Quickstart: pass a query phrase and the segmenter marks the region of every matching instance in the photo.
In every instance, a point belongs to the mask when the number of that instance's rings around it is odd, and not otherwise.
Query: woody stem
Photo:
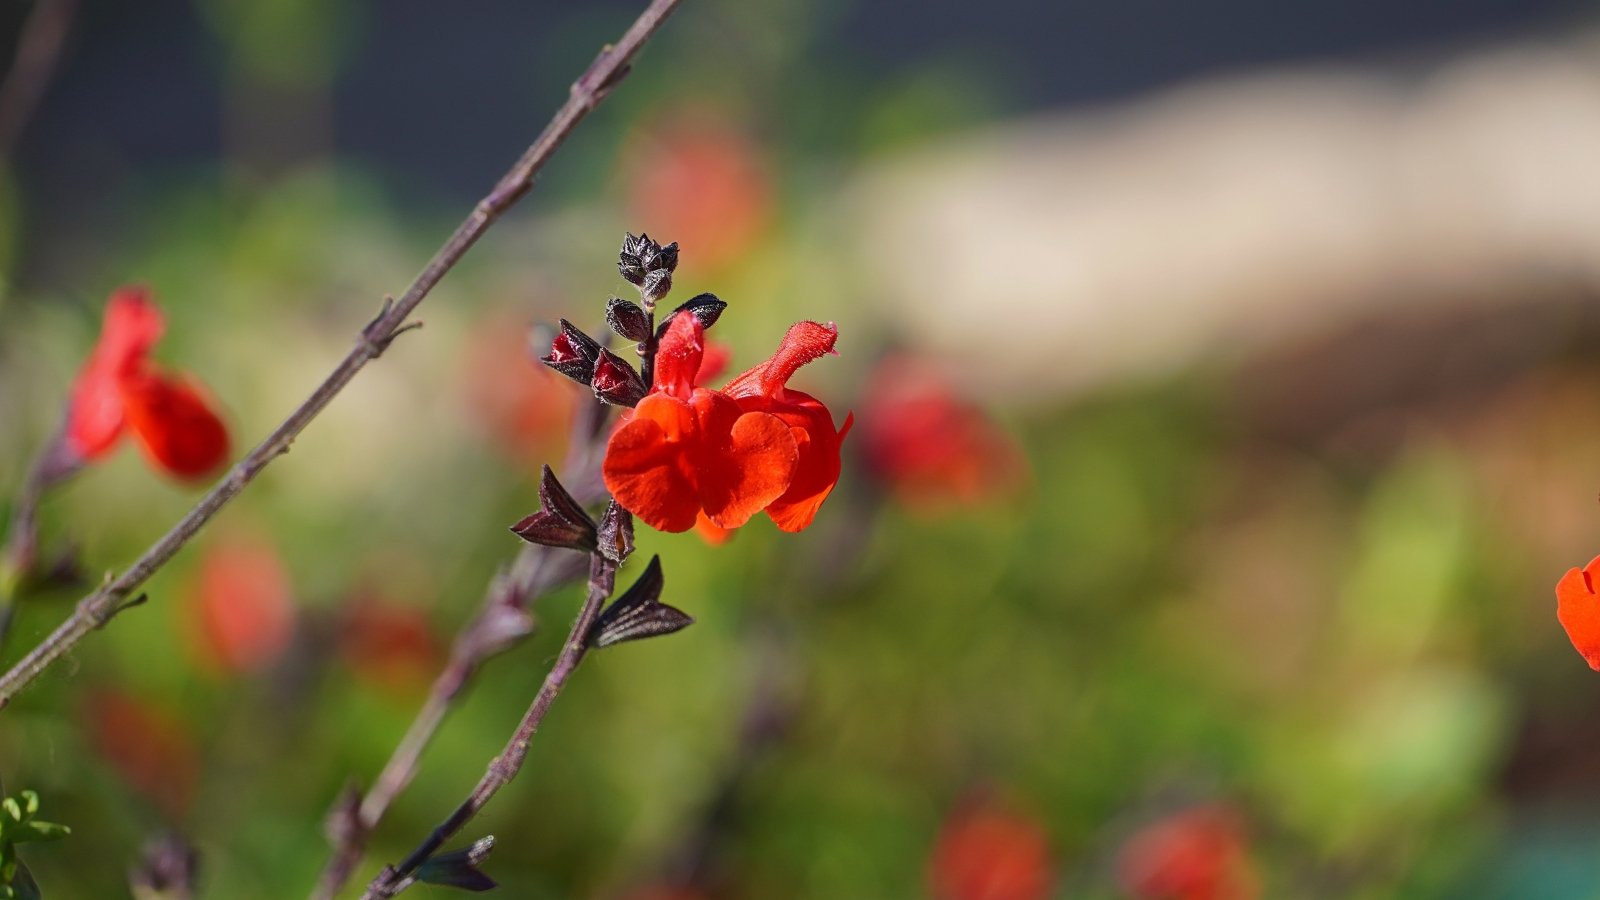
[[[381,355],[415,309],[493,223],[531,189],[535,177],[575,128],[619,83],[629,70],[630,62],[682,0],[653,0],[615,45],[607,45],[572,86],[570,95],[534,142],[449,237],[398,300],[386,301],[377,317],[362,330],[350,352],[300,406],[239,462],[177,523],[116,578],[82,599],[71,616],[0,678],[0,709],[9,704],[16,695],[92,632],[119,614],[134,591],[160,569],[275,459],[288,451],[294,440],[369,362]]]
[[[588,595],[557,659],[505,747],[489,764],[486,771],[467,798],[398,865],[385,867],[367,888],[361,900],[380,900],[392,897],[409,887],[418,868],[436,853],[483,809],[496,793],[518,774],[525,760],[532,739],[556,698],[587,653],[588,641],[605,601],[614,590],[616,565],[597,551],[591,554]]]
[[[365,796],[339,798],[330,814],[333,851],[310,896],[310,900],[330,900],[345,886],[363,857],[369,836],[416,774],[422,756],[446,718],[489,657],[510,646],[487,647],[475,638],[486,618],[500,613],[502,604],[510,602],[525,609],[548,590],[575,578],[582,571],[568,573],[557,556],[563,552],[544,546],[524,545],[503,577],[492,580],[477,614],[458,633],[449,662],[436,678],[423,705]],[[610,409],[603,403],[591,402],[574,422],[567,471],[581,473],[574,483],[580,502],[594,499],[594,454]]]

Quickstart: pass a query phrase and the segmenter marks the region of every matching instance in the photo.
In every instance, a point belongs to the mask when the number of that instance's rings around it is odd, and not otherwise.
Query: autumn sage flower
[[[153,465],[179,479],[196,480],[213,473],[227,458],[229,449],[228,431],[202,388],[192,380],[160,371],[150,362],[150,352],[164,330],[164,318],[143,288],[122,288],[113,294],[108,304],[99,341],[74,383],[67,414],[64,438],[68,452],[84,462],[98,460],[113,451],[125,432],[131,431]]]
[[[791,328],[773,358],[734,379],[722,392],[696,385],[705,355],[704,327],[697,315],[674,315],[660,341],[651,388],[609,440],[603,469],[605,484],[621,505],[658,530],[678,532],[690,529],[700,514],[721,529],[736,529],[764,510],[782,530],[797,531],[807,526],[839,478],[840,444],[847,428],[835,430],[828,408],[813,396],[787,388],[787,381],[801,365],[832,351],[837,335],[834,327],[806,321]]]
[[[1595,557],[1583,569],[1571,568],[1556,585],[1558,619],[1575,648],[1583,657],[1592,669],[1600,670],[1600,598],[1595,589],[1595,578],[1600,575],[1600,557]]]

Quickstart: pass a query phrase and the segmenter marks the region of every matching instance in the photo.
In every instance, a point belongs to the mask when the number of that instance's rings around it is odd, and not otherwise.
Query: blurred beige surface
[[[1209,353],[1248,350],[1408,305],[1444,302],[1521,303],[1517,287],[1534,278],[1586,287],[1600,276],[1600,52],[1593,36],[1564,46],[1515,46],[1480,52],[1429,69],[1284,71],[1200,84],[1122,107],[1037,118],[973,133],[875,164],[850,190],[846,217],[849,246],[873,249],[860,260],[880,300],[906,317],[919,342],[983,358],[974,386],[1040,399],[1121,377],[1160,373]]]

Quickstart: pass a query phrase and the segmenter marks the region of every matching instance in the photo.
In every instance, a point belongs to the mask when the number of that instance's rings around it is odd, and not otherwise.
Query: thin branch
[[[535,176],[583,118],[601,102],[628,72],[631,60],[682,0],[653,0],[615,46],[606,46],[572,87],[570,95],[534,143],[460,225],[398,300],[385,303],[378,316],[364,329],[349,354],[297,409],[226,475],[182,519],[117,578],[81,600],[72,615],[0,678],[0,708],[87,636],[115,616],[128,596],[166,563],[273,460],[288,451],[293,441],[371,359],[377,358],[436,284],[451,270],[491,224],[530,190]]]
[[[393,803],[415,777],[421,757],[449,713],[486,661],[532,634],[531,617],[499,641],[484,640],[490,630],[501,630],[504,617],[524,611],[543,593],[582,574],[582,567],[570,572],[566,564],[575,554],[559,553],[551,548],[529,545],[521,549],[510,567],[494,579],[477,614],[457,634],[449,661],[431,686],[428,698],[366,794],[342,794],[329,816],[333,852],[310,896],[314,900],[331,900],[345,886],[363,857],[369,837]]]
[[[491,762],[470,795],[397,866],[386,866],[370,884],[362,900],[381,900],[392,897],[409,887],[418,868],[442,848],[444,844],[474,818],[499,790],[518,774],[526,758],[528,746],[554,701],[587,653],[589,636],[605,602],[614,590],[616,565],[596,551],[591,557],[588,595],[558,658],[504,749]]]
[[[14,503],[4,545],[0,549],[0,645],[2,645],[12,622],[17,602],[26,585],[40,575],[39,552],[38,509],[45,495],[51,488],[67,480],[78,471],[81,464],[73,455],[65,450],[63,431],[59,430],[35,459],[18,490]]]
[[[0,156],[8,156],[52,77],[77,7],[77,0],[37,0],[22,27],[11,67],[0,85]]]
[[[415,777],[422,756],[450,710],[488,659],[524,640],[533,630],[528,608],[545,593],[582,575],[582,556],[544,546],[524,545],[508,568],[491,581],[479,611],[457,634],[449,661],[433,683],[428,698],[365,796],[349,790],[336,800],[328,820],[333,852],[309,900],[331,900],[347,883],[364,855],[368,839],[391,805]],[[598,483],[596,451],[611,407],[596,401],[585,404],[573,424],[566,471],[573,473],[578,501],[589,504],[604,494]],[[520,611],[522,622],[506,622]]]

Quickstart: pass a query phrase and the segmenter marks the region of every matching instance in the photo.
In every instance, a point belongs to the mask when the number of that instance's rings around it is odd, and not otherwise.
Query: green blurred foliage
[[[1522,725],[1600,711],[1548,614],[1552,552],[1505,514],[1471,444],[1434,436],[1347,472],[1326,446],[1276,446],[1236,420],[1228,373],[1201,366],[1150,384],[1109,388],[1006,420],[1029,464],[1023,487],[975,506],[933,514],[901,508],[854,466],[812,530],[789,536],[758,523],[717,549],[691,535],[644,534],[622,584],[660,552],[671,602],[699,620],[681,635],[597,652],[548,716],[520,776],[463,836],[500,838],[486,869],[515,898],[607,897],[662,873],[735,771],[734,814],[714,855],[729,896],[882,900],[924,897],[928,853],[944,816],[975,786],[999,784],[1045,823],[1058,859],[1063,897],[1114,897],[1117,846],[1138,825],[1191,801],[1228,804],[1249,822],[1267,897],[1573,897],[1600,893],[1594,815],[1570,800],[1517,796],[1504,779]],[[421,701],[420,690],[375,688],[314,639],[269,672],[223,677],[197,658],[192,598],[198,562],[229,534],[265,535],[286,563],[307,632],[362,589],[422,610],[443,637],[468,618],[494,569],[517,549],[505,526],[535,507],[537,464],[497,446],[467,398],[465,370],[494,315],[595,325],[605,294],[625,288],[611,267],[628,197],[619,169],[632,130],[673,104],[721,106],[754,134],[775,177],[776,222],[709,284],[683,283],[679,295],[714,289],[733,304],[714,335],[734,347],[734,370],[763,358],[795,317],[839,320],[845,351],[806,370],[805,387],[849,409],[878,346],[896,338],[844,262],[814,188],[842,168],[979,123],[1005,109],[1007,91],[968,60],[932,60],[875,91],[846,93],[850,72],[809,72],[804,51],[817,22],[844,4],[758,6],[726,0],[676,22],[649,63],[566,149],[528,210],[497,227],[422,308],[424,327],[370,368],[257,484],[147,587],[153,602],[117,620],[3,714],[0,772],[40,789],[74,837],[28,860],[50,896],[120,896],[124,870],[148,835],[173,826],[199,843],[206,896],[246,899],[289,895],[309,887],[327,854],[320,818],[343,784],[377,773]],[[241,450],[271,428],[341,356],[384,294],[403,287],[462,210],[432,207],[338,161],[243,185],[219,168],[151,177],[107,202],[133,223],[63,281],[1,294],[0,473],[12,485],[51,430],[77,364],[94,340],[102,296],[125,279],[152,284],[171,324],[157,357],[202,379],[223,403]],[[539,600],[540,633],[488,667],[426,756],[420,776],[379,830],[359,878],[403,854],[466,793],[509,732],[556,653],[579,598],[570,588]],[[325,91],[362,23],[359,4],[203,2],[229,69],[298,91]],[[45,535],[78,541],[94,576],[130,561],[189,507],[196,494],[151,474],[128,448],[49,498]],[[193,801],[174,810],[131,783],[94,735],[90,697],[110,689],[158,706],[194,744]],[[599,28],[584,14],[540,37],[552,54],[529,54],[529,77],[564,88]],[[740,735],[746,707],[775,683],[792,716],[780,739],[751,756]],[[9,660],[60,620],[75,596],[61,591],[28,602],[5,649]],[[0,207],[0,274],[28,218],[5,189]],[[713,42],[732,54],[711,63],[697,49]]]

